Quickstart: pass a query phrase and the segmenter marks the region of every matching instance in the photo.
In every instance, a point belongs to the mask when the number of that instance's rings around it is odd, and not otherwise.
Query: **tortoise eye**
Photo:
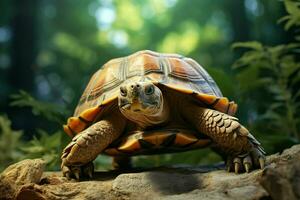
[[[127,95],[127,91],[125,87],[120,87],[120,93],[122,96],[126,96]]]
[[[154,93],[154,86],[152,85],[149,86],[145,88],[145,93],[148,95],[150,95]]]

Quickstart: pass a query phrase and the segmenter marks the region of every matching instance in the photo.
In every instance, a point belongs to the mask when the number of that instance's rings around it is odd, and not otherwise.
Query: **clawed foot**
[[[233,171],[236,173],[246,172],[249,173],[252,169],[256,169],[258,168],[263,169],[265,165],[265,157],[264,153],[262,149],[259,149],[253,148],[253,150],[246,154],[235,156],[229,156],[226,163],[227,169],[228,172]]]
[[[80,166],[68,166],[63,163],[65,162],[63,162],[61,167],[63,174],[63,176],[67,177],[69,179],[75,178],[76,180],[80,180],[80,178],[87,177],[91,179],[93,176],[94,170],[94,166],[92,162],[87,163],[86,165]]]

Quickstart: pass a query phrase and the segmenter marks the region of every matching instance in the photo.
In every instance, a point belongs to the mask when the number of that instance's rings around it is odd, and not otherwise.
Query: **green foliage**
[[[239,43],[234,45],[235,48],[242,47],[252,49],[245,53],[241,58],[237,60],[234,66],[237,67],[249,67],[257,72],[254,77],[248,76],[248,79],[240,80],[251,84],[257,82],[262,84],[256,85],[267,89],[265,90],[273,95],[267,113],[263,116],[267,119],[269,119],[275,129],[288,134],[299,142],[300,137],[299,132],[299,118],[300,104],[298,100],[300,96],[300,91],[295,92],[296,84],[298,84],[300,73],[300,63],[297,62],[295,55],[291,54],[292,51],[300,46],[296,44],[280,45],[272,47],[263,46],[263,45],[256,42],[254,47],[252,43],[245,43],[241,44]],[[249,74],[249,70],[247,74]]]
[[[20,160],[30,158],[42,158],[46,162],[48,170],[59,170],[60,156],[62,149],[61,143],[62,131],[58,131],[52,134],[49,134],[43,130],[37,130],[38,134],[32,140],[25,142],[21,140],[22,135],[22,131],[16,131],[11,129],[11,122],[5,115],[0,115],[0,164],[0,171],[9,165]]]
[[[280,19],[279,22],[285,22],[285,27],[284,25],[285,30],[289,30],[291,27],[296,26],[300,26],[300,1],[298,0],[284,0],[285,7],[287,12],[288,12],[288,15],[285,16]]]
[[[16,131],[11,129],[11,121],[4,115],[0,115],[0,166],[0,172],[5,167],[14,162],[19,160],[22,156],[22,152],[18,149],[18,147],[23,145],[23,142],[21,141],[22,131]]]
[[[300,80],[300,61],[297,59],[299,51],[300,43],[292,43],[273,46],[268,46],[256,41],[236,43],[231,46],[234,48],[242,48],[248,50],[234,63],[233,67],[237,69],[241,68],[239,73],[237,74],[237,78],[240,82],[242,87],[245,91],[249,90],[257,94],[259,93],[264,95],[264,99],[260,103],[266,112],[260,116],[261,123],[269,125],[259,128],[268,132],[284,134],[296,142],[300,142],[300,92],[298,88]],[[286,0],[284,2],[289,15],[281,19],[281,21],[286,21],[285,28],[288,29],[293,26],[300,26],[300,11],[299,7],[300,3],[295,1]],[[282,140],[282,137],[277,137],[277,139]],[[269,96],[271,98],[265,98],[265,96]]]
[[[47,170],[55,170],[59,169],[60,157],[62,149],[62,144],[66,144],[65,143],[62,136],[66,133],[63,133],[61,129],[51,134],[44,130],[38,129],[36,130],[37,134],[33,138],[33,139],[25,143],[17,143],[17,145],[14,145],[20,139],[20,134],[16,133],[13,136],[9,128],[10,123],[8,119],[5,120],[7,121],[3,121],[3,128],[5,136],[10,135],[10,137],[6,137],[10,140],[17,141],[15,142],[10,142],[13,146],[9,149],[12,153],[6,155],[14,154],[13,152],[21,152],[21,158],[40,158],[44,159],[47,165]],[[58,127],[61,127],[63,116],[63,112],[65,109],[58,105],[44,102],[37,100],[25,91],[21,91],[17,94],[11,95],[12,101],[10,105],[20,107],[27,107],[31,108],[33,114],[46,119],[50,122],[58,123]],[[15,162],[18,160],[14,157],[10,160]],[[7,140],[3,140],[3,142],[8,142]]]
[[[34,115],[41,116],[50,121],[61,123],[63,118],[64,108],[62,108],[62,106],[55,104],[38,101],[25,91],[21,90],[19,93],[11,95],[12,100],[10,104],[11,106],[22,107],[30,107]]]
[[[43,130],[38,130],[38,137],[34,136],[34,138],[30,141],[20,147],[20,149],[24,154],[24,158],[41,158],[46,162],[48,171],[49,170],[58,170],[59,168],[61,149],[61,138],[62,134],[65,134],[61,131],[58,131],[52,134],[51,135],[46,132]]]

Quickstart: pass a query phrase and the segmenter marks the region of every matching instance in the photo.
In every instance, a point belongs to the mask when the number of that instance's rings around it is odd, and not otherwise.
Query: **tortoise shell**
[[[215,82],[202,66],[192,59],[176,54],[165,54],[144,50],[135,53],[126,57],[114,59],[109,61],[94,74],[90,80],[80,99],[73,116],[69,118],[66,125],[64,125],[64,130],[69,136],[73,137],[78,133],[82,131],[100,119],[106,107],[117,100],[120,85],[125,81],[134,81],[142,78],[146,78],[157,85],[162,85],[166,87],[191,96],[200,101],[207,107],[230,115],[234,115],[237,109],[237,105],[233,102],[224,97]],[[139,138],[139,140],[147,135],[149,140],[154,137],[159,139],[160,133],[131,133],[132,137]],[[123,148],[127,145],[127,150],[133,148],[132,146],[128,147],[128,144],[138,140],[129,137],[122,141]],[[174,135],[181,136],[188,136],[190,133],[183,133],[179,132],[171,134],[171,131],[165,131],[164,134],[170,136]],[[184,143],[186,139],[183,139],[181,143]],[[193,137],[185,137],[190,139]],[[112,152],[108,154],[114,154]]]

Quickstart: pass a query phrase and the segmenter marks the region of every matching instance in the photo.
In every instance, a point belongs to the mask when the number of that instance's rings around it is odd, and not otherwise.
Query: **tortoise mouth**
[[[131,108],[131,104],[129,103],[125,103],[127,104],[120,105],[121,109],[128,110],[132,109]]]
[[[126,103],[122,105],[120,105],[120,108],[123,110],[129,110],[135,112],[149,112],[151,110],[157,110],[159,108],[158,103],[152,104],[148,104],[132,103]]]

